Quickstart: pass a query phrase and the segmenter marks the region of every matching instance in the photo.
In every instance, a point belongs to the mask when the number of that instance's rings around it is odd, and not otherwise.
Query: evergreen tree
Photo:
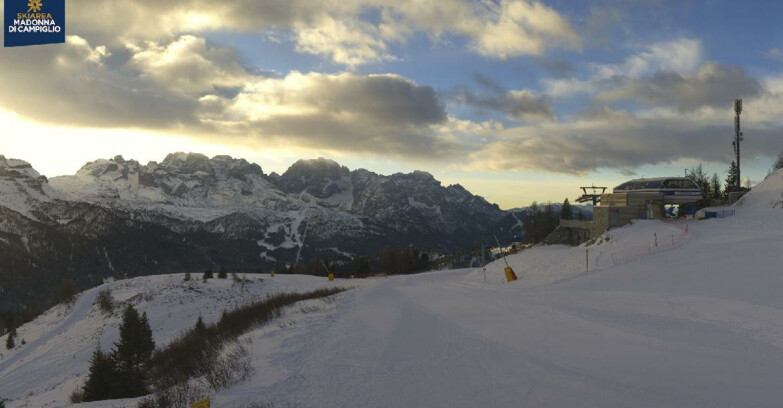
[[[206,327],[201,316],[199,316],[196,323],[194,327],[194,332],[199,333],[203,333],[206,329]]]
[[[539,207],[536,201],[533,201],[529,207],[528,207],[523,220],[523,225],[525,233],[525,240],[533,243],[537,242],[537,234],[536,232],[540,218],[540,214]]]
[[[145,369],[155,348],[152,333],[146,313],[140,316],[132,305],[128,305],[123,314],[123,320],[120,326],[120,339],[115,345],[115,349],[112,355],[119,378],[123,385],[115,397],[122,398],[141,396],[147,393],[145,382]]]
[[[218,278],[221,279],[226,279],[227,277],[227,273],[224,267],[221,264],[218,274]]]
[[[560,217],[562,219],[571,220],[572,216],[573,209],[568,199],[569,198],[565,198],[561,208]]]
[[[6,344],[6,348],[9,350],[14,348],[15,346],[15,338],[17,334],[16,329],[17,328],[12,328],[9,333],[7,337]]]
[[[713,173],[711,181],[711,190],[712,198],[716,199],[720,198],[721,194],[721,183],[717,174],[718,173]]]
[[[420,262],[419,271],[423,271],[427,270],[430,266],[430,258],[428,254],[423,252],[422,252],[420,257],[419,264]]]
[[[543,240],[556,228],[558,221],[557,215],[555,213],[554,208],[551,202],[547,202],[544,208],[542,223],[542,227],[540,232],[539,241]]]
[[[211,267],[209,267],[204,273],[202,277],[204,281],[208,281],[206,280],[209,279],[213,278],[213,272]]]
[[[186,272],[185,276],[184,277],[183,281],[189,281],[191,280],[191,276],[190,272]]]
[[[99,349],[96,349],[91,359],[88,379],[83,388],[85,402],[103,400],[116,398],[116,394],[123,385],[118,382],[118,374],[116,370],[114,362],[110,356],[104,353]]]
[[[736,191],[738,183],[738,170],[735,161],[732,161],[729,168],[725,182],[725,193],[728,194],[729,192]]]
[[[776,160],[773,164],[771,171],[773,172],[782,168],[783,168],[783,151],[781,151],[778,156]]]

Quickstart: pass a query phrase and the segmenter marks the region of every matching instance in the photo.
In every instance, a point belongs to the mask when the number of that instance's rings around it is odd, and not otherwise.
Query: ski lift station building
[[[683,177],[663,177],[659,178],[638,179],[627,181],[615,187],[611,193],[589,195],[586,190],[581,200],[586,202],[588,198],[594,201],[593,217],[592,221],[576,220],[560,220],[561,233],[568,234],[568,242],[575,246],[598,236],[610,229],[628,224],[633,220],[639,218],[652,219],[665,218],[665,205],[679,205],[695,203],[702,199],[702,193],[698,186],[690,179]]]

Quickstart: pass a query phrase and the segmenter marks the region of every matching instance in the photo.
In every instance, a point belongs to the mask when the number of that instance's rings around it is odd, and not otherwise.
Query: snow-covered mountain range
[[[417,171],[407,174],[380,175],[364,169],[352,171],[328,159],[300,160],[281,175],[265,173],[259,165],[226,156],[207,157],[196,153],[173,153],[160,162],[141,163],[118,156],[86,163],[75,175],[45,178],[24,161],[0,157],[0,258],[8,261],[0,276],[0,290],[6,291],[0,308],[16,305],[22,299],[8,288],[42,297],[50,287],[65,279],[80,281],[113,275],[132,276],[206,269],[219,264],[233,270],[269,269],[341,254],[358,255],[374,253],[386,246],[412,246],[450,250],[466,248],[495,235],[510,238],[521,225],[518,219],[459,185],[444,186],[429,173]]]

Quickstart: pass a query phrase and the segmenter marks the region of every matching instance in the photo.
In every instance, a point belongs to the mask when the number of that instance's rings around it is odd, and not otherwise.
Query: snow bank
[[[783,217],[783,169],[779,169],[766,177],[763,181],[755,186],[733,206],[738,209],[738,213],[756,216],[771,212],[773,212],[768,210],[776,210],[774,212]]]

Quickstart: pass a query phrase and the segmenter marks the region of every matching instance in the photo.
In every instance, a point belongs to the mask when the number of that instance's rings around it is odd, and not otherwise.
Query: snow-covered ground
[[[295,275],[242,275],[247,282],[243,284],[235,283],[230,279],[210,279],[206,284],[200,280],[201,273],[193,273],[191,281],[183,282],[184,274],[143,277],[107,283],[80,294],[71,306],[59,305],[33,321],[20,327],[16,340],[17,347],[10,351],[5,349],[5,335],[1,338],[3,347],[0,351],[0,398],[9,399],[7,407],[55,407],[68,405],[69,396],[78,387],[83,385],[89,365],[89,360],[96,346],[107,352],[119,338],[118,330],[123,305],[130,301],[140,311],[148,314],[156,345],[166,344],[193,326],[200,315],[208,323],[219,321],[222,311],[232,309],[245,303],[259,300],[268,294],[283,292],[303,292],[331,286],[343,286],[350,287],[371,284],[370,280],[330,282],[325,278]],[[99,292],[109,289],[119,305],[114,315],[106,315],[94,303]],[[301,305],[295,305],[282,318],[294,318]],[[98,403],[89,406],[124,406],[117,403],[102,405]],[[136,406],[129,401],[126,406]]]
[[[254,377],[213,395],[213,407],[241,407],[250,402],[270,403],[274,407],[711,407],[777,407],[783,399],[783,212],[783,170],[772,175],[736,206],[737,216],[699,221],[682,222],[645,221],[611,231],[599,244],[590,247],[538,246],[507,258],[521,280],[505,283],[502,259],[487,266],[486,281],[482,269],[447,271],[369,281],[344,281],[337,284],[361,283],[361,287],[338,296],[335,302],[314,301],[313,308],[294,306],[278,321],[242,336],[253,356]],[[18,331],[28,344],[0,357],[0,396],[13,399],[8,406],[60,406],[83,379],[90,352],[100,342],[105,349],[116,339],[117,318],[105,319],[91,306],[96,290],[84,294],[69,311],[59,307]],[[140,309],[150,314],[157,342],[163,343],[192,324],[198,314],[215,321],[221,309],[251,297],[281,288],[306,290],[327,284],[324,279],[281,275],[250,288],[247,295],[238,294],[227,282],[211,281],[212,287],[194,301],[181,287],[181,276],[138,279],[112,283],[118,298],[142,293]],[[88,404],[92,407],[121,407],[122,401]],[[589,257],[590,271],[585,270],[585,256]],[[153,298],[143,300],[148,289]]]

